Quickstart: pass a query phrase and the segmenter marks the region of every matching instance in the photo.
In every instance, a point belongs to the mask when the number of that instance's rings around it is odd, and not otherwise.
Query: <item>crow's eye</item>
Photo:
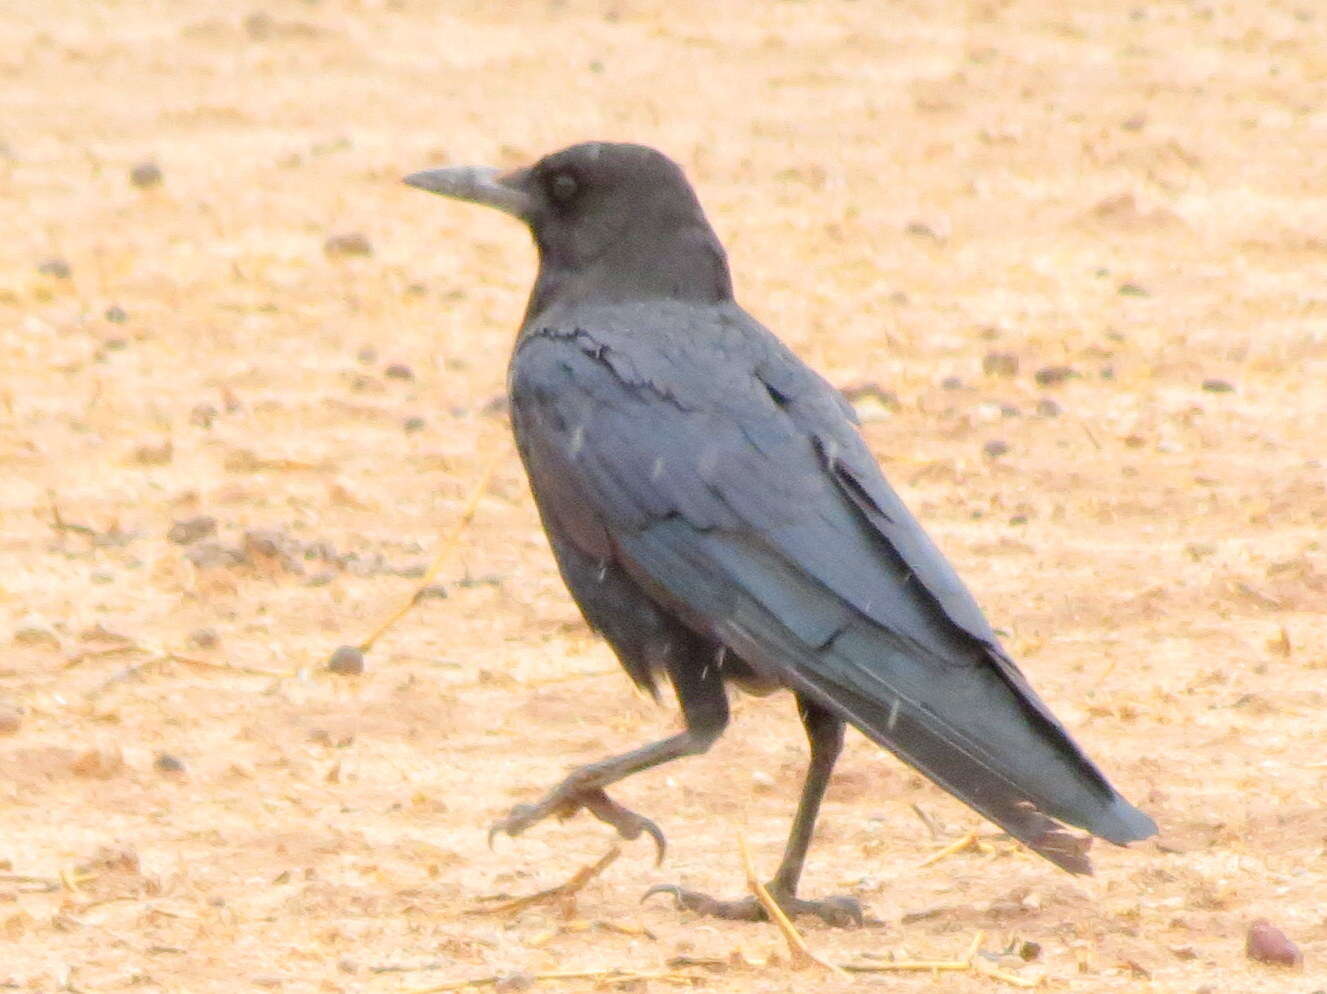
[[[574,176],[564,172],[556,175],[551,181],[550,190],[552,196],[557,202],[565,204],[571,201],[579,191],[579,184]]]

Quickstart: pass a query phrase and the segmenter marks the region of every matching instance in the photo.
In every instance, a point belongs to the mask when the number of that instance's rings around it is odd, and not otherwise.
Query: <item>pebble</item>
[[[364,257],[372,255],[372,247],[367,237],[358,231],[329,236],[324,243],[324,251],[327,256],[332,258],[345,257]]]
[[[1034,377],[1037,383],[1043,386],[1058,384],[1078,375],[1072,367],[1061,365],[1044,367],[1036,371]]]
[[[341,675],[361,675],[365,669],[365,663],[363,651],[359,647],[346,645],[342,645],[335,650],[329,659],[326,667],[329,672]]]
[[[173,445],[169,439],[158,443],[149,443],[141,445],[134,450],[133,457],[134,461],[141,465],[150,466],[167,465],[173,461]]]
[[[190,424],[204,428],[211,428],[214,420],[218,414],[216,407],[209,403],[199,403],[192,408],[190,415]]]
[[[176,774],[183,773],[185,769],[184,762],[177,757],[168,753],[159,753],[154,762],[154,769],[161,773],[168,774]]]
[[[56,257],[38,263],[37,270],[40,274],[59,279],[70,279],[72,274],[71,268],[66,260]]]
[[[0,736],[14,735],[20,728],[22,721],[22,712],[17,708],[7,704],[0,704]]]
[[[130,180],[133,186],[142,189],[146,189],[158,186],[163,182],[163,175],[159,166],[154,161],[144,161],[133,166],[130,173]]]
[[[1246,955],[1249,959],[1269,964],[1292,967],[1302,966],[1303,956],[1297,946],[1278,928],[1265,919],[1257,919],[1249,927],[1246,940]]]
[[[60,649],[60,641],[53,631],[44,627],[29,625],[17,629],[13,636],[13,644],[23,646],[42,646],[47,648]]]
[[[1019,367],[1019,359],[1015,354],[1007,352],[991,352],[984,357],[982,363],[982,370],[985,375],[992,376],[1012,377],[1017,375]]]
[[[200,568],[211,568],[237,565],[243,561],[243,553],[236,549],[223,546],[214,542],[204,542],[190,548],[185,555],[194,565]]]
[[[178,545],[188,545],[212,535],[216,532],[217,523],[215,518],[208,516],[201,516],[177,521],[172,525],[167,534],[168,540]]]

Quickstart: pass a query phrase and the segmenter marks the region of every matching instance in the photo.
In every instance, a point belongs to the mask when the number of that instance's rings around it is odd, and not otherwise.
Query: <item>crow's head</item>
[[[724,253],[683,173],[675,163],[657,151],[640,145],[593,142],[575,145],[547,156],[529,167],[503,174],[493,168],[457,167],[418,172],[406,178],[407,184],[446,196],[488,205],[522,219],[529,227],[540,252],[540,274],[531,303],[532,313],[555,292],[576,300],[669,298],[719,301],[732,295]]]

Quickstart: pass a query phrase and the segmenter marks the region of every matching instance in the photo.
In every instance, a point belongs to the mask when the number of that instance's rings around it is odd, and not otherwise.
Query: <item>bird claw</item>
[[[653,895],[663,893],[671,894],[678,908],[706,916],[735,921],[765,921],[768,917],[765,909],[754,896],[736,900],[718,900],[707,895],[671,884],[652,886],[641,898],[642,903]],[[859,902],[850,897],[834,896],[816,902],[778,894],[770,887],[772,897],[789,917],[815,915],[832,927],[862,927],[865,923],[865,915]]]
[[[527,828],[543,818],[546,814],[539,811],[541,806],[523,804],[514,806],[506,818],[501,819],[490,826],[487,839],[489,848],[492,849],[494,837],[500,832],[512,837],[518,836]]]
[[[513,838],[552,814],[565,821],[582,808],[601,821],[615,828],[621,838],[631,841],[646,833],[653,839],[656,849],[656,866],[661,864],[666,853],[667,843],[663,832],[653,820],[629,810],[611,799],[601,788],[570,790],[558,788],[537,804],[517,804],[506,817],[492,824],[487,835],[490,849],[496,834],[503,833]]]
[[[704,894],[674,885],[667,884],[652,886],[641,898],[642,903],[655,894],[663,893],[672,894],[677,909],[690,911],[706,916],[728,920],[751,921],[762,921],[767,919],[765,911],[754,898],[749,898],[732,901],[721,901]]]
[[[615,828],[621,838],[630,841],[639,838],[642,833],[649,834],[655,843],[656,851],[656,867],[662,864],[667,851],[667,842],[663,832],[653,820],[638,814],[610,799],[602,789],[597,788],[584,792],[579,798],[581,806],[599,820]]]

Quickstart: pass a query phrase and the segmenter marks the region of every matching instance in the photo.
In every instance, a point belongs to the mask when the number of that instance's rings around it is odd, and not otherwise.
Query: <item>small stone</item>
[[[133,456],[134,461],[140,465],[149,466],[167,465],[173,461],[173,445],[169,439],[158,443],[150,443],[142,445],[135,449]]]
[[[243,554],[237,549],[226,547],[214,542],[204,542],[190,548],[185,554],[187,559],[199,568],[213,568],[236,565],[243,561]]]
[[[209,403],[199,403],[192,408],[190,415],[190,424],[204,428],[211,428],[214,420],[219,415],[215,406]]]
[[[133,166],[130,173],[130,180],[132,185],[140,189],[146,189],[158,186],[163,182],[163,176],[160,168],[154,161],[144,161]]]
[[[128,318],[127,313],[118,305],[111,305],[105,312],[104,316],[107,321],[112,323],[121,324],[126,322]]]
[[[117,336],[106,339],[103,343],[104,348],[108,351],[121,351],[128,347],[128,341],[122,337]]]
[[[491,398],[482,405],[480,409],[480,414],[485,417],[505,417],[509,412],[509,402],[505,393]]]
[[[1250,925],[1246,939],[1246,955],[1249,959],[1270,964],[1291,967],[1301,967],[1303,960],[1302,954],[1296,945],[1278,928],[1265,919],[1257,919]]]
[[[425,428],[426,424],[423,418],[417,416],[413,416],[406,419],[403,423],[404,431],[408,434],[412,434],[421,431]]]
[[[344,645],[337,648],[331,656],[326,667],[329,672],[341,675],[361,675],[365,669],[365,663],[363,651],[359,647]]]
[[[1007,352],[991,352],[984,357],[982,363],[982,370],[985,375],[992,376],[1012,377],[1017,375],[1019,367],[1019,359],[1015,354]]]
[[[866,407],[889,412],[897,411],[901,405],[895,393],[882,387],[879,383],[873,381],[845,387],[841,390],[843,397],[855,406],[861,405]]]
[[[258,41],[263,41],[268,39],[272,36],[276,26],[274,18],[265,11],[254,11],[245,17],[243,24],[243,29],[250,39]]]
[[[1058,384],[1078,376],[1077,372],[1071,367],[1062,365],[1044,367],[1036,371],[1034,378],[1039,385],[1045,386]]]
[[[437,584],[420,587],[414,596],[414,602],[432,599],[447,599],[449,595],[444,585]]]
[[[324,251],[327,256],[333,258],[356,257],[366,257],[372,255],[372,247],[367,237],[359,232],[350,232],[331,236],[324,242]]]
[[[962,380],[956,376],[949,376],[942,380],[940,385],[942,389],[949,390],[957,390],[962,389],[963,385]]]
[[[164,774],[179,774],[185,771],[184,762],[177,757],[168,753],[159,753],[156,758],[153,765],[155,770]]]
[[[72,272],[68,262],[62,258],[54,257],[40,262],[37,267],[38,273],[57,279],[71,279]]]
[[[996,439],[987,442],[983,447],[983,451],[986,456],[993,459],[998,458],[1008,453],[1009,447],[1005,441]]]
[[[531,989],[535,983],[535,978],[530,974],[519,971],[515,971],[498,976],[493,985],[493,989],[500,994],[513,994]]]
[[[1048,398],[1044,398],[1039,400],[1036,406],[1036,412],[1038,416],[1052,418],[1059,416],[1061,409],[1060,405],[1052,399]]]
[[[263,529],[250,529],[244,533],[244,552],[247,557],[270,559],[278,556],[282,553],[283,537],[279,532]]]
[[[188,637],[187,641],[191,647],[199,649],[213,649],[219,644],[219,637],[213,629],[204,627],[193,631]]]
[[[22,721],[22,713],[19,709],[8,704],[0,704],[0,736],[14,735],[20,728]]]
[[[363,346],[357,353],[356,359],[362,364],[369,365],[375,363],[378,357],[377,350],[371,346]]]
[[[53,649],[60,649],[60,641],[54,632],[47,628],[34,625],[28,625],[17,629],[13,636],[13,643],[20,646],[41,647]]]
[[[384,374],[388,379],[411,380],[415,379],[411,367],[403,363],[392,363],[385,368]]]
[[[1214,393],[1227,393],[1234,392],[1235,388],[1231,383],[1223,379],[1209,378],[1202,381],[1202,390]]]
[[[215,518],[208,516],[201,516],[178,521],[172,525],[167,534],[168,540],[178,545],[188,545],[212,535],[216,532],[217,523]]]
[[[905,228],[905,232],[912,236],[937,241],[941,241],[942,239],[931,226],[920,220],[915,220],[908,223]]]
[[[119,773],[123,766],[123,760],[119,752],[113,752],[94,749],[85,752],[76,758],[71,765],[72,772],[77,776],[90,779],[107,780]]]
[[[1118,293],[1123,296],[1146,297],[1150,295],[1148,291],[1138,284],[1130,282],[1119,285]]]

